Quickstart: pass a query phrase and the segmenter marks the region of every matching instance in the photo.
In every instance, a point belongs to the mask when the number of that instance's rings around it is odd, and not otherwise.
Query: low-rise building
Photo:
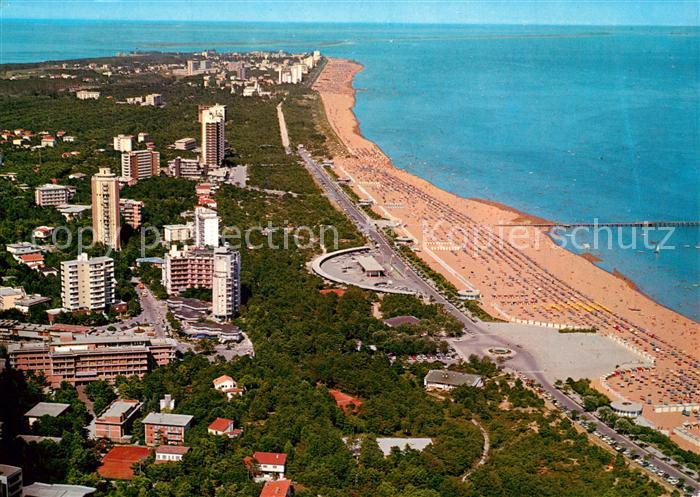
[[[424,379],[424,385],[426,389],[430,389],[451,390],[457,387],[465,385],[473,387],[479,387],[483,386],[483,378],[479,375],[463,373],[447,370],[430,370],[426,375]]]
[[[194,416],[180,414],[156,413],[151,412],[147,415],[142,422],[145,430],[145,438],[146,444],[150,446],[161,445],[183,445],[186,433],[189,429]]]
[[[51,298],[42,296],[38,294],[31,294],[33,295],[28,295],[20,299],[15,302],[15,308],[21,312],[25,314],[29,313],[33,307],[40,306],[47,303],[51,302]]]
[[[170,394],[165,394],[163,398],[159,400],[159,408],[160,412],[169,412],[175,409],[175,401]]]
[[[215,389],[220,391],[227,395],[228,400],[231,400],[235,396],[242,396],[244,392],[244,389],[239,387],[236,381],[231,377],[227,375],[223,375],[213,380],[213,384]]]
[[[80,485],[58,484],[49,484],[38,482],[32,484],[23,488],[23,497],[86,497],[93,496],[97,488]]]
[[[22,473],[22,469],[18,467],[8,465],[0,464],[0,496],[5,497],[22,497],[22,488],[23,484]]]
[[[185,454],[190,451],[190,447],[182,446],[162,445],[157,447],[155,453],[155,461],[158,465],[160,463],[175,462],[180,462]]]
[[[95,434],[96,438],[104,438],[119,443],[127,442],[130,438],[128,434],[135,417],[142,405],[138,400],[127,400],[117,399],[110,404],[95,420]]]
[[[70,404],[47,402],[39,402],[25,414],[25,418],[26,418],[30,427],[43,416],[56,417],[60,416],[70,408]]]
[[[35,204],[41,206],[56,206],[66,204],[68,203],[75,193],[75,187],[49,183],[36,188],[35,191]]]
[[[611,402],[610,406],[613,412],[618,416],[625,417],[633,419],[639,417],[642,413],[643,408],[642,404],[634,402],[624,400],[622,401],[615,401]]]
[[[18,300],[22,299],[27,295],[22,287],[0,287],[0,311],[8,310],[14,308]]]
[[[91,211],[92,207],[91,205],[85,205],[75,204],[71,205],[67,204],[62,205],[58,206],[57,205],[56,210],[63,215],[63,216],[67,221],[71,221],[74,219],[81,218],[86,212]]]
[[[185,151],[192,150],[196,147],[196,141],[194,138],[187,137],[174,141],[174,148],[177,150],[181,150]]]
[[[45,265],[45,260],[43,254],[39,253],[28,253],[18,256],[18,262],[27,266],[32,269],[39,269]]]
[[[291,497],[293,494],[293,488],[291,480],[281,479],[283,480],[270,481],[266,482],[262,489],[259,497]]]
[[[173,339],[163,338],[116,336],[94,336],[86,335],[69,340],[53,337],[48,341],[36,343],[22,342],[8,344],[10,364],[17,370],[39,372],[44,374],[51,386],[57,387],[63,380],[75,385],[85,384],[95,380],[113,381],[119,376],[129,376],[134,375],[141,377],[151,369],[152,365],[164,365],[175,359],[176,343]]]
[[[191,159],[176,157],[176,158],[168,162],[168,169],[171,176],[177,177],[181,177],[189,179],[198,179],[205,174],[205,167],[201,164],[199,159]]]
[[[164,240],[169,243],[176,243],[182,241],[186,241],[192,238],[193,226],[192,224],[175,224],[171,225],[163,225],[164,233]]]
[[[225,418],[216,418],[213,422],[208,425],[208,433],[212,435],[221,436],[226,436],[230,438],[234,438],[238,436],[242,431],[242,430],[236,428],[233,420]]]
[[[35,240],[39,240],[43,242],[52,237],[54,227],[50,226],[40,226],[35,228],[32,232],[32,238]]]
[[[287,455],[283,453],[255,452],[252,457],[245,458],[244,462],[254,474],[256,481],[275,480],[284,479]]]
[[[92,99],[96,100],[100,98],[100,93],[99,91],[87,90],[80,90],[76,92],[76,97],[81,100],[87,100]]]
[[[146,95],[144,100],[144,104],[150,106],[160,106],[164,105],[164,101],[162,95],[160,94],[148,94],[150,95]]]

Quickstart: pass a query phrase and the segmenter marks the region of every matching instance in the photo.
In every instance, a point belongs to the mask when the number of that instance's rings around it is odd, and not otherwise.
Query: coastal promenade
[[[667,404],[696,404],[700,399],[700,348],[698,344],[698,324],[658,304],[639,292],[625,279],[606,272],[585,259],[559,247],[548,237],[546,228],[531,226],[548,222],[490,201],[463,199],[439,189],[427,182],[395,167],[376,145],[362,137],[352,110],[354,104],[353,75],[361,69],[360,64],[332,58],[314,85],[321,94],[329,122],[347,150],[333,158],[337,174],[348,178],[358,194],[371,199],[376,212],[399,223],[401,233],[415,240],[418,248],[427,248],[416,253],[460,288],[460,276],[475,285],[481,293],[483,307],[495,316],[512,321],[560,324],[597,328],[630,349],[653,358],[655,363],[651,373],[640,376],[628,375],[623,382],[609,382],[615,395],[645,404],[644,415],[663,429],[675,428],[678,419],[656,411],[652,406]],[[494,228],[505,223],[520,226]]]

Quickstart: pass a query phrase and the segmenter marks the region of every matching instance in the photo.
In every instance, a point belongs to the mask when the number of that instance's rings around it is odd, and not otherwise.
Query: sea
[[[700,221],[700,30],[696,27],[528,26],[475,25],[319,24],[16,20],[1,19],[0,24],[0,63],[30,62],[114,55],[126,51],[191,51],[209,49],[221,51],[277,50],[297,52],[319,49],[324,55],[352,58],[366,67],[354,80],[358,91],[355,111],[363,134],[376,143],[398,166],[460,196],[495,200],[536,216],[564,224],[618,223],[644,221]],[[596,256],[600,267],[626,276],[651,298],[695,320],[700,320],[700,227],[641,229],[573,226],[556,234],[558,242],[571,250]]]

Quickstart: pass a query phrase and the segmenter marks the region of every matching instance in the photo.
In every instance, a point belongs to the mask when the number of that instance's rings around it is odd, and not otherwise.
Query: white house
[[[282,453],[258,452],[253,453],[252,462],[249,457],[246,462],[250,462],[254,463],[255,481],[264,481],[284,479],[285,468],[286,464],[286,454]]]
[[[226,436],[230,438],[234,438],[242,433],[242,429],[236,429],[234,426],[234,421],[230,419],[224,418],[216,418],[208,427],[208,433],[212,435],[222,436]]]
[[[183,457],[190,449],[190,447],[184,446],[164,445],[160,445],[155,452],[155,463],[173,462],[177,462],[181,461]]]
[[[235,396],[243,396],[244,388],[239,388],[236,381],[231,377],[227,375],[223,375],[213,380],[214,388],[225,393],[228,399],[231,400]]]

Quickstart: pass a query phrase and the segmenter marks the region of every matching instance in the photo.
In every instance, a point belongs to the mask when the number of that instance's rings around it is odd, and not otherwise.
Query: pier
[[[632,221],[630,222],[604,222],[582,223],[557,223],[553,222],[541,223],[521,223],[503,224],[495,225],[501,227],[516,227],[523,226],[528,227],[549,228],[560,227],[570,229],[568,228],[587,227],[591,228],[600,227],[616,227],[631,228],[635,227],[642,228],[677,227],[700,227],[700,221]]]

